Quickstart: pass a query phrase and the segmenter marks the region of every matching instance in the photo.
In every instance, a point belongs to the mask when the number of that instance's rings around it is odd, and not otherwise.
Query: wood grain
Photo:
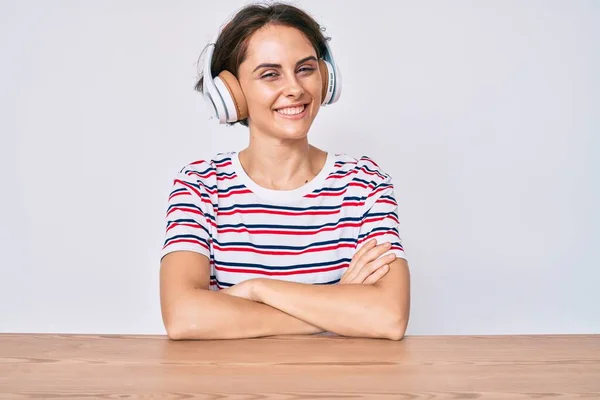
[[[398,342],[383,340],[347,338],[331,335],[303,336],[283,336],[257,339],[220,341],[170,341],[164,336],[29,334],[0,334],[0,399],[167,399],[394,399],[469,399],[600,398],[600,335],[448,336],[408,336]]]

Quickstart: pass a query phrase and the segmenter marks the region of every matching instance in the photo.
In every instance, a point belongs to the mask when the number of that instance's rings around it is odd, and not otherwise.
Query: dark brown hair
[[[269,24],[277,24],[296,28],[304,34],[316,50],[317,58],[322,58],[326,51],[325,41],[330,39],[323,35],[324,29],[308,13],[292,5],[279,2],[270,4],[254,4],[246,5],[237,12],[233,18],[221,31],[216,41],[212,60],[211,69],[212,77],[217,76],[222,70],[228,70],[237,77],[239,65],[245,60],[249,37],[259,29]],[[194,89],[202,94],[203,84],[202,68],[200,68],[200,75]],[[245,126],[248,126],[247,118],[238,122]]]

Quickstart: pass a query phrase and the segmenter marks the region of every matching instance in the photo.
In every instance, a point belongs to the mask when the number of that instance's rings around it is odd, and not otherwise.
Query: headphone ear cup
[[[319,68],[321,73],[322,81],[322,105],[326,105],[331,103],[330,101],[332,98],[334,92],[336,81],[335,72],[333,66],[327,60],[319,59]]]
[[[223,99],[227,109],[227,113],[229,117],[228,122],[235,122],[239,120],[242,120],[248,117],[248,111],[247,102],[244,95],[238,80],[230,71],[223,70],[218,76],[226,88],[227,93],[221,93]]]
[[[321,59],[319,59],[318,63],[321,76],[322,80],[321,103],[321,104],[325,104],[325,101],[328,84],[329,78],[329,74],[327,66],[325,62]]]

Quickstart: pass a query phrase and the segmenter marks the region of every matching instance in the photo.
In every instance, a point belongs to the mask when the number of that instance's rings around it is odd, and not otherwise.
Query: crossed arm
[[[398,340],[403,337],[409,319],[410,301],[410,282],[408,264],[404,258],[396,258],[390,265],[389,271],[374,284],[312,285],[268,279],[252,279],[234,286],[235,290],[208,291],[209,273],[208,259],[202,255],[184,250],[166,255],[161,264],[161,306],[164,324],[171,339],[227,339],[257,337],[284,334],[311,334],[326,331],[345,336],[383,338]]]

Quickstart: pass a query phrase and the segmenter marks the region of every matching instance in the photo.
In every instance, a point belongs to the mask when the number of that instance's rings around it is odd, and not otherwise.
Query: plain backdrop
[[[400,227],[412,277],[412,311],[407,335],[471,334],[600,333],[600,187],[600,1],[466,1],[308,0],[293,2],[306,10],[323,25],[343,74],[343,92],[338,104],[322,108],[309,133],[310,142],[326,150],[371,157],[393,177],[399,207]],[[164,334],[159,303],[159,255],[164,238],[166,204],[174,174],[186,163],[225,151],[244,149],[248,142],[247,127],[225,127],[210,119],[200,94],[194,91],[200,53],[225,21],[248,1],[80,1],[0,0],[0,214],[0,332]]]

